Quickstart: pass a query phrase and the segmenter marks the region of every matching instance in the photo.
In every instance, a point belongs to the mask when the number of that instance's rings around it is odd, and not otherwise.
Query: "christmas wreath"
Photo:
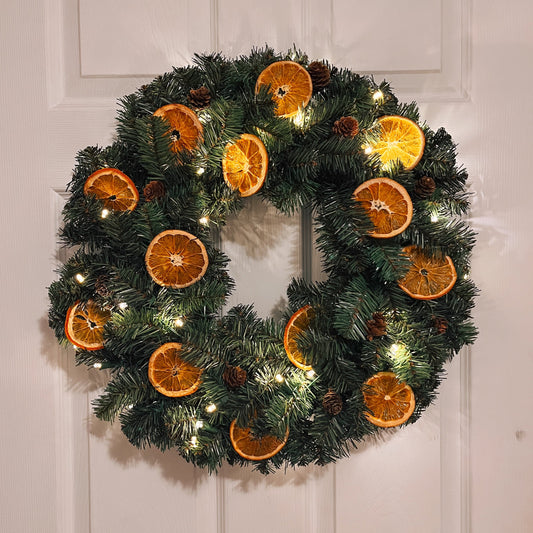
[[[76,362],[110,370],[109,383],[93,404],[96,416],[110,422],[118,416],[123,432],[134,446],[177,450],[186,460],[215,472],[223,462],[253,465],[265,474],[283,465],[326,464],[348,454],[366,435],[414,422],[434,399],[447,361],[477,336],[471,317],[476,288],[469,278],[469,260],[475,237],[462,216],[468,211],[467,172],[456,164],[456,148],[448,132],[420,123],[416,104],[400,104],[387,83],[331,66],[325,61],[311,61],[296,49],[285,55],[266,48],[232,60],[217,54],[196,56],[192,65],[174,69],[121,99],[114,142],[108,147],[88,147],[78,153],[59,239],[73,251],[49,289],[49,322],[62,345],[74,345]],[[239,305],[222,312],[234,284],[227,270],[229,259],[217,247],[217,231],[231,214],[238,213],[253,193],[287,215],[305,208],[311,212],[326,281],[293,279],[287,289],[287,307],[283,321],[259,318],[252,305]]]

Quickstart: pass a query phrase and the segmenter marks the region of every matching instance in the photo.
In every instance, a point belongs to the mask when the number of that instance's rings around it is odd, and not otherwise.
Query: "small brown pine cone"
[[[358,122],[355,118],[350,116],[345,116],[347,117],[342,117],[333,124],[332,130],[334,134],[348,138],[352,138],[359,133],[359,126]]]
[[[100,297],[104,298],[108,298],[111,296],[111,292],[108,287],[109,279],[108,275],[99,275],[95,282],[95,291]]]
[[[317,61],[314,61],[308,65],[308,72],[311,78],[314,90],[316,91],[321,89],[329,85],[330,81],[330,72],[327,66],[321,62]]]
[[[191,106],[197,109],[201,109],[207,107],[210,103],[211,99],[211,95],[209,89],[204,86],[197,89],[191,89],[188,96],[188,100]]]
[[[165,195],[165,188],[162,182],[158,181],[151,181],[144,187],[143,192],[145,199],[149,202],[161,198]]]
[[[342,410],[343,406],[343,402],[341,396],[337,393],[332,390],[330,390],[324,395],[323,399],[322,404],[325,411],[332,416],[339,414]]]
[[[433,326],[437,331],[440,335],[446,333],[448,326],[448,322],[445,318],[439,317],[433,317]]]
[[[420,198],[428,198],[432,196],[435,191],[436,187],[434,180],[430,177],[426,176],[422,176],[416,183],[415,186],[415,194]]]
[[[227,386],[231,389],[235,389],[241,386],[246,382],[247,376],[247,372],[243,369],[238,366],[227,365],[225,370],[223,374],[223,379]]]
[[[372,319],[367,321],[367,340],[372,341],[374,337],[383,336],[387,334],[386,329],[386,322],[383,313],[374,313]]]

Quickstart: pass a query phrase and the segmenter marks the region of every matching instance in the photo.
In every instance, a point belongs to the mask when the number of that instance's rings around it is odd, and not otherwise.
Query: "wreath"
[[[421,124],[416,104],[400,104],[388,84],[308,57],[295,49],[283,55],[267,47],[230,61],[220,54],[195,56],[193,64],[162,75],[121,99],[114,142],[108,147],[88,147],[78,153],[59,239],[72,253],[49,288],[49,323],[62,345],[74,345],[76,362],[109,370],[109,383],[92,405],[98,418],[109,421],[119,418],[122,430],[133,446],[176,450],[188,461],[215,472],[223,463],[252,464],[264,474],[285,465],[327,464],[344,456],[367,435],[414,422],[434,399],[447,362],[477,335],[470,316],[477,289],[469,277],[469,260],[476,237],[462,217],[468,212],[467,171],[456,164],[456,148],[448,132]],[[259,318],[252,305],[239,305],[222,312],[235,283],[228,273],[229,258],[219,250],[217,232],[231,215],[239,212],[254,193],[284,214],[310,211],[326,280],[292,279],[287,289],[287,307],[282,321]]]

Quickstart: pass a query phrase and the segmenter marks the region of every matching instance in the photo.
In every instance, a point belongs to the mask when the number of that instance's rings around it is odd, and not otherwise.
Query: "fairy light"
[[[284,379],[283,375],[282,375],[278,373],[277,375],[276,373],[275,379],[277,382],[281,383],[285,380]]]
[[[196,172],[199,176],[203,174],[204,174],[205,170],[205,168],[203,167],[199,167]]]
[[[381,90],[377,90],[373,95],[373,99],[377,102],[381,100],[383,100],[384,96],[383,92]]]
[[[201,218],[200,217],[199,222],[200,224],[206,226],[209,224],[209,217],[207,216],[205,216]]]
[[[103,363],[97,362],[93,364],[93,367],[96,369],[100,369],[102,368],[102,364]]]
[[[306,372],[307,379],[313,379],[316,375],[315,371],[312,369]]]
[[[175,326],[180,328],[184,326],[185,323],[184,318],[184,317],[179,316],[181,317],[177,317],[174,321]]]
[[[468,273],[466,273],[463,275],[463,279],[468,280],[470,277]]]
[[[300,108],[296,114],[292,118],[293,124],[297,127],[301,129],[304,126],[305,122],[305,115],[304,110]]]
[[[430,219],[432,223],[438,222],[439,218],[440,217],[436,214],[432,214]]]
[[[366,146],[364,149],[364,153],[367,155],[371,154],[373,152],[373,148],[370,146]]]
[[[192,447],[197,447],[198,445],[198,438],[196,436],[192,436],[190,442]]]
[[[213,402],[206,407],[206,411],[209,413],[212,413],[216,411],[217,409],[217,407]]]
[[[200,429],[203,428],[204,424],[203,421],[199,420],[198,419],[195,423],[195,425],[196,429]]]
[[[396,355],[400,349],[400,345],[396,344],[393,344],[390,349],[392,355]]]
[[[75,276],[76,281],[80,284],[84,283],[86,278],[80,273],[77,273]]]
[[[118,307],[122,310],[126,310],[124,309],[128,308],[128,304],[125,302],[120,302],[118,305]]]
[[[104,208],[103,210],[102,208],[101,214],[101,218],[105,218],[109,215],[110,211],[108,209]]]
[[[133,409],[134,405],[133,404],[129,404],[127,407],[128,411],[129,410]]]

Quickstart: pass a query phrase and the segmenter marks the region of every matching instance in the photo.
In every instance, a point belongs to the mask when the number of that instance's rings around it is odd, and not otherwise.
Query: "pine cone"
[[[197,89],[191,89],[188,96],[188,100],[191,106],[195,108],[200,109],[207,107],[210,103],[211,99],[211,95],[209,89],[204,86]]]
[[[423,198],[428,198],[433,195],[436,188],[435,182],[432,178],[427,176],[422,176],[417,182],[415,186],[415,193],[418,197]]]
[[[310,75],[312,82],[314,91],[320,90],[330,84],[330,72],[327,66],[321,62],[317,61],[314,61],[308,65],[308,72]]]
[[[165,195],[165,188],[162,182],[158,181],[151,181],[144,187],[143,192],[145,199],[149,202],[161,198]]]
[[[343,406],[343,402],[341,396],[337,393],[330,389],[323,398],[322,404],[325,411],[332,416],[339,414],[342,410]]]
[[[440,335],[446,333],[448,326],[448,322],[445,318],[437,317],[433,317],[433,326],[437,331]]]
[[[243,369],[238,366],[227,365],[225,370],[223,374],[223,379],[227,386],[231,389],[235,389],[241,386],[246,382],[247,376],[247,372]]]
[[[95,282],[95,292],[101,297],[105,299],[110,297],[111,293],[108,286],[109,278],[107,275],[99,275]]]
[[[345,116],[347,117],[342,117],[333,124],[332,130],[334,134],[348,138],[352,138],[359,133],[359,126],[358,122],[355,118],[350,116]]]
[[[374,313],[372,319],[368,320],[366,325],[367,327],[367,340],[372,341],[374,337],[383,336],[387,334],[386,329],[386,322],[383,313]]]

